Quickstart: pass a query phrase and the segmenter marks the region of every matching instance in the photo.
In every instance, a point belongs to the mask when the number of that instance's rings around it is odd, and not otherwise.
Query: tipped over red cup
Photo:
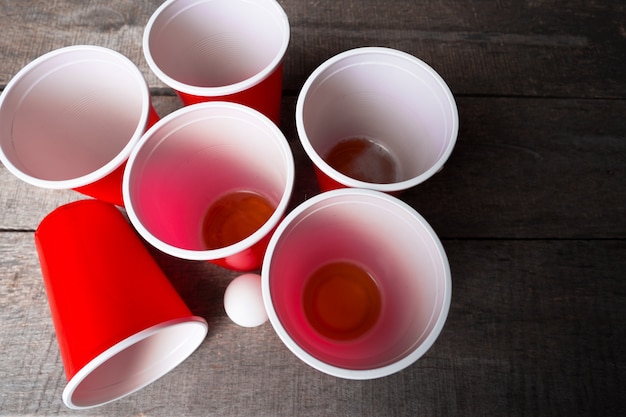
[[[94,407],[116,400],[140,389],[166,374],[192,354],[205,338],[208,325],[203,318],[193,315],[151,256],[122,213],[113,205],[96,200],[83,200],[60,207],[48,215],[38,227],[35,237],[42,273],[61,356],[68,382],[62,396],[67,407],[77,409]]]

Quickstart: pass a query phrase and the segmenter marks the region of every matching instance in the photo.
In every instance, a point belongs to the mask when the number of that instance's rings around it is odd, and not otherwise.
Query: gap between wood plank
[[[585,242],[583,241],[592,242],[625,242],[626,238],[606,238],[600,237],[596,238],[580,237],[582,238],[567,237],[563,238],[551,237],[536,238],[528,237],[511,238],[507,237],[453,237],[439,236],[440,240],[452,242],[455,241],[461,242],[474,241],[490,241],[513,242],[531,242],[535,241],[537,242],[544,241],[565,242],[572,241]],[[35,233],[36,230],[32,229],[0,229],[0,233]]]

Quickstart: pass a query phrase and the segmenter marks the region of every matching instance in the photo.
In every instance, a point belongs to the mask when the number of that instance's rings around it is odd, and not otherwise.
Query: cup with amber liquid
[[[382,192],[352,188],[323,192],[296,207],[279,226],[269,243],[262,270],[262,293],[269,320],[283,342],[295,355],[314,368],[330,375],[348,379],[372,379],[386,376],[404,369],[422,357],[434,344],[446,322],[451,300],[451,274],[445,250],[434,231],[419,213],[399,199]]]
[[[441,170],[453,150],[458,134],[458,113],[454,97],[442,77],[430,66],[414,56],[394,49],[377,47],[365,47],[346,51],[331,58],[319,66],[306,81],[298,97],[296,108],[296,122],[298,134],[303,147],[314,166],[320,189],[324,191],[345,187],[366,188],[396,195],[423,182]]]
[[[207,102],[184,107],[165,117],[145,134],[131,155],[125,173],[123,187],[124,198],[129,219],[144,239],[165,253],[184,259],[209,261],[233,270],[246,271],[259,269],[271,234],[283,217],[291,196],[294,178],[294,161],[288,142],[276,125],[268,118],[256,110],[239,104],[224,102]]]

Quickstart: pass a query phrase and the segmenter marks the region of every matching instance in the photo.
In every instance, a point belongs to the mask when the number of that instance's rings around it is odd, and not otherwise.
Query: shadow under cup
[[[304,202],[285,218],[272,238],[267,251],[262,271],[263,296],[270,320],[279,336],[289,349],[307,364],[328,374],[349,379],[370,379],[389,375],[408,366],[424,354],[432,345],[442,329],[448,313],[451,297],[451,279],[448,261],[442,245],[433,230],[422,217],[409,206],[394,197],[376,191],[355,189],[343,189],[323,193]],[[368,331],[352,338],[333,338],[316,328],[305,306],[312,275],[322,267],[338,262],[350,262],[368,272],[375,282],[380,295],[380,309],[376,320]],[[359,285],[345,293],[342,300],[324,300],[336,303],[337,320],[353,314],[354,304],[349,297],[363,297]],[[354,287],[354,281],[346,281],[345,286]],[[346,279],[338,274],[333,279]]]
[[[235,103],[212,102],[187,106],[168,115],[147,132],[130,156],[124,179],[124,197],[129,218],[142,236],[157,249],[176,257],[193,260],[207,260],[230,269],[244,271],[260,267],[270,235],[284,215],[292,190],[294,178],[294,166],[292,153],[286,139],[274,123],[257,111]],[[225,247],[211,248],[207,246],[204,231],[206,217],[211,206],[222,197],[240,191],[261,195],[274,209],[267,220],[248,236]]]

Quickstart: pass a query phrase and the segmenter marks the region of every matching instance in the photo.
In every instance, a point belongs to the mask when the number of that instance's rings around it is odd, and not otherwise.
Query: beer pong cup
[[[376,191],[361,189],[342,189],[322,193],[304,202],[291,212],[280,225],[270,241],[262,269],[262,292],[269,319],[281,340],[295,355],[314,368],[331,375],[348,379],[371,379],[386,376],[404,369],[420,358],[433,344],[444,326],[451,300],[451,274],[446,254],[435,232],[415,210],[395,197]]]
[[[152,106],[148,86],[138,68],[126,57],[110,49],[95,46],[77,45],[54,50],[30,62],[12,78],[0,97],[0,158],[10,172],[27,183],[47,189],[74,189],[84,194],[119,205],[123,205],[121,187],[124,165],[131,150],[148,126],[159,119]]]
[[[453,150],[458,135],[458,112],[453,95],[444,81],[432,68],[418,58],[394,49],[375,47],[365,47],[346,51],[329,59],[316,69],[306,81],[299,95],[296,106],[296,122],[298,134],[304,149],[314,165],[319,185],[322,191],[346,187],[364,188],[396,194],[423,182],[441,169]]]
[[[288,18],[278,2],[274,0],[170,0],[164,2],[149,19],[144,32],[143,49],[148,65],[161,81],[176,91],[184,105],[208,101],[228,101],[243,104],[260,111],[277,124],[280,120],[280,107],[282,91],[282,62],[289,42],[290,32]]]
[[[294,177],[294,161],[288,142],[276,125],[258,111],[239,104],[226,102],[199,103],[182,108],[165,117],[148,131],[131,154],[124,177],[123,191],[129,218],[141,235],[159,250],[176,257],[193,260],[207,260],[232,270],[247,271],[259,268],[271,234],[284,215],[292,192]],[[244,207],[239,204],[222,207],[221,214],[216,212],[224,199],[242,192],[260,197],[267,203]],[[239,233],[239,237],[231,241],[208,245],[208,241],[233,232]],[[214,218],[220,217],[226,221],[216,229],[206,227]],[[245,227],[249,234],[238,232]],[[250,226],[249,219],[257,223]]]
[[[205,319],[193,315],[162,272],[121,212],[113,205],[97,200],[83,200],[59,207],[43,219],[34,236],[58,344],[68,383],[61,395],[66,406],[73,409],[91,408],[113,401],[138,390],[164,375],[186,359],[203,341],[208,330]]]

